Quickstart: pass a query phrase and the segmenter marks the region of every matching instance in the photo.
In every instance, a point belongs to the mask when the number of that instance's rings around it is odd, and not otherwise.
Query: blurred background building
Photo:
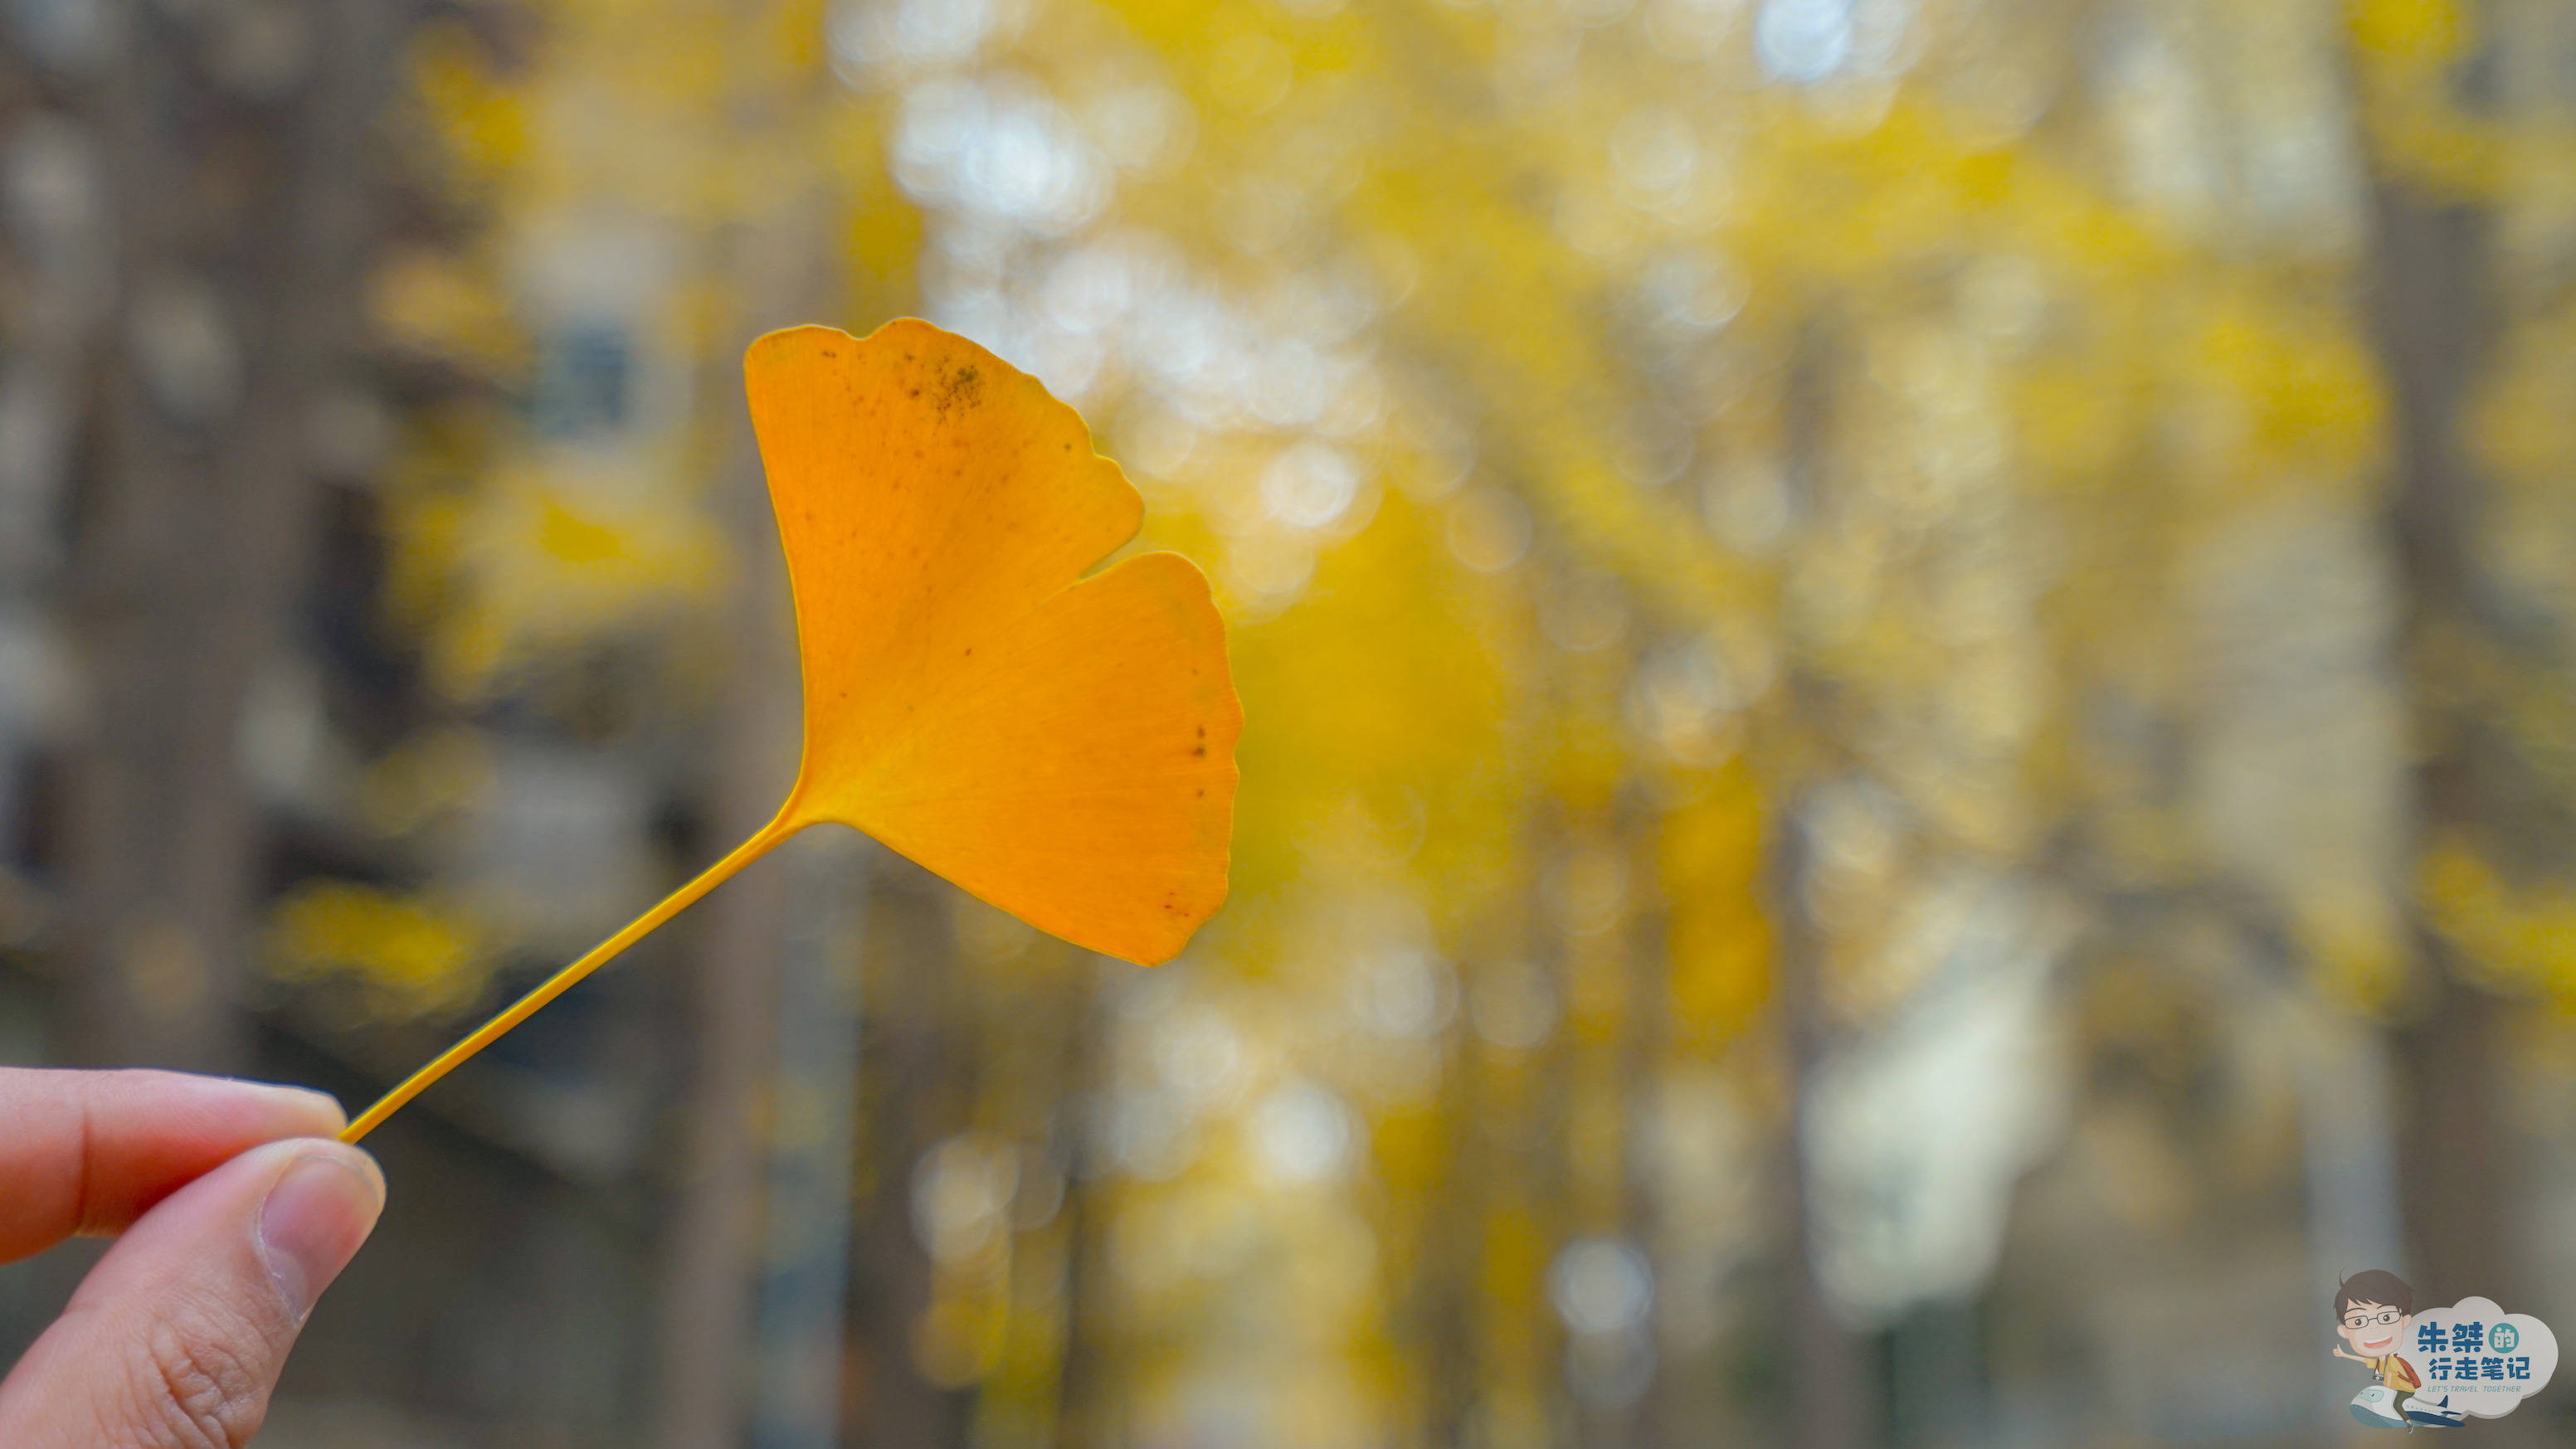
[[[2363,1268],[2576,1321],[2576,6],[2507,0],[7,0],[0,53],[0,1062],[185,1065],[326,1086],[354,1108],[765,819],[794,768],[795,660],[737,360],[766,327],[920,314],[990,345],[1076,404],[1149,498],[1148,544],[1184,549],[1216,578],[1248,715],[1233,900],[1181,962],[1147,971],[1074,953],[854,837],[809,840],[761,865],[430,1093],[373,1139],[393,1183],[385,1227],[307,1331],[265,1444],[295,1445],[1307,1449],[2344,1442],[2360,1370],[2328,1357],[2335,1281]],[[35,1335],[87,1261],[74,1249],[0,1272],[0,1353]],[[2563,1443],[2576,1414],[2557,1390],[2481,1437]]]

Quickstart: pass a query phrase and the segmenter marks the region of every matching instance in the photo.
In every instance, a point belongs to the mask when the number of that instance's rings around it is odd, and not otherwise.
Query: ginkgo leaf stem
[[[804,821],[791,821],[784,810],[779,817],[693,879],[575,961],[566,966],[481,1027],[416,1071],[340,1132],[340,1141],[354,1144],[424,1090],[622,952],[801,828]]]

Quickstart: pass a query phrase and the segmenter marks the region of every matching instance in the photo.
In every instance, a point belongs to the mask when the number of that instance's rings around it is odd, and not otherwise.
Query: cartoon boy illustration
[[[2371,1269],[2342,1280],[2335,1301],[2339,1335],[2353,1350],[2336,1347],[2333,1354],[2365,1364],[2380,1382],[2357,1395],[2350,1406],[2354,1419],[2374,1427],[2446,1426],[2460,1423],[2460,1416],[2446,1406],[2411,1397],[2421,1386],[2420,1376],[2400,1353],[2413,1307],[2413,1293],[2409,1285],[2388,1271]]]

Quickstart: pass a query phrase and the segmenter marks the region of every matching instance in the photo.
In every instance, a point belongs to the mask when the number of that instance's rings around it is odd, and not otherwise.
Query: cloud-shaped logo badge
[[[2407,1319],[2402,1352],[2422,1381],[2414,1396],[2428,1406],[2442,1406],[2472,1417],[2503,1417],[2547,1384],[2559,1360],[2555,1338],[2548,1326],[2530,1314],[2507,1314],[2493,1300],[2471,1296],[2449,1307],[2425,1310]]]

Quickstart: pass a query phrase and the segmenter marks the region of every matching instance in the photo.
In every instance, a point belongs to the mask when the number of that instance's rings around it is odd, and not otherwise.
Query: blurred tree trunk
[[[338,0],[291,11],[300,43],[251,73],[215,54],[221,15],[135,6],[122,53],[110,60],[88,97],[114,219],[118,275],[93,422],[93,452],[78,504],[67,611],[86,670],[85,721],[68,763],[67,879],[77,976],[65,1055],[77,1060],[225,1069],[242,1058],[241,982],[263,866],[264,830],[235,759],[242,711],[254,674],[282,641],[311,543],[315,489],[304,451],[308,419],[354,353],[365,259],[372,240],[369,144],[392,86],[411,7],[390,0]]]
[[[1875,1407],[1879,1397],[1867,1344],[1834,1316],[1816,1271],[1812,1165],[1808,1149],[1813,1084],[1826,1054],[1828,1026],[1820,976],[1820,945],[1804,904],[1808,854],[1797,810],[1785,807],[1774,818],[1771,843],[1778,1009],[1789,1056],[1792,1105],[1783,1178],[1787,1202],[1782,1259],[1789,1382],[1789,1441],[1800,1449],[1850,1449],[1878,1441]]]
[[[1410,1309],[1422,1364],[1421,1421],[1425,1442],[1438,1446],[1470,1443],[1481,1391],[1476,1326],[1483,1236],[1476,1228],[1495,1187],[1489,1167],[1493,1151],[1482,1077],[1488,1066],[1463,998],[1472,975],[1460,973],[1461,1001],[1449,1025],[1436,1109],[1441,1128],[1435,1141],[1439,1160],[1417,1224],[1422,1270]]]
[[[745,870],[710,901],[704,936],[691,961],[685,1024],[694,1034],[693,1068],[682,1095],[681,1171],[666,1240],[656,1383],[660,1398],[655,1441],[669,1449],[720,1449],[743,1441],[766,1146],[762,1108],[773,1050],[782,918],[788,904],[786,862],[773,856]],[[746,580],[733,683],[719,728],[720,778],[711,850],[728,849],[766,824],[789,783],[776,769],[781,737],[794,741],[793,665],[771,608],[782,592],[773,577],[779,570],[745,548]],[[740,460],[729,472],[738,487],[746,480]],[[754,462],[747,480],[756,488],[760,474]]]
[[[1663,907],[1642,902],[1626,926],[1625,954],[1628,976],[1620,1046],[1622,1116],[1630,1131],[1647,1145],[1627,1151],[1623,1233],[1654,1268],[1656,1307],[1671,1280],[1665,1228],[1669,1206],[1662,1198],[1661,1111],[1665,1073],[1674,1048],[1671,956]],[[1648,1449],[1689,1439],[1688,1427],[1672,1421],[1674,1363],[1660,1313],[1650,1311],[1641,1327],[1650,1346],[1652,1371],[1617,1440],[1633,1449]],[[1656,880],[1656,811],[1647,801],[1631,798],[1620,807],[1619,827],[1632,880]]]
[[[777,1000],[763,1207],[765,1212],[749,1438],[755,1449],[836,1449],[842,1425],[860,1015],[859,964],[871,844],[851,831],[809,831],[781,853],[790,879]]]
[[[2481,718],[2481,698],[2448,677],[2464,649],[2488,650],[2505,643],[2481,597],[2473,540],[2481,504],[2479,482],[2458,441],[2461,407],[2489,349],[2494,317],[2484,286],[2490,220],[2479,206],[2439,200],[2388,180],[2376,191],[2376,318],[2384,368],[2391,387],[2398,473],[2390,493],[2390,525],[2408,602],[2404,647],[2419,742],[2416,825],[2419,852],[2447,838],[2478,838],[2521,813],[2509,749]],[[2508,1207],[2517,1199],[2501,1120],[2503,1003],[2459,979],[2449,946],[2427,926],[2418,926],[2431,1000],[2420,1017],[2398,1033],[2401,1203],[2418,1301],[2440,1305],[2471,1293],[2510,1294],[2517,1282]]]
[[[915,1227],[912,1174],[926,1153],[970,1120],[978,1066],[960,1006],[946,885],[916,864],[888,861],[871,894],[866,998],[875,1004],[864,1054],[863,1177],[873,1190],[859,1206],[853,1241],[854,1305],[859,1319],[852,1346],[859,1391],[851,1440],[878,1449],[933,1449],[967,1442],[973,1403],[969,1391],[931,1378],[924,1365],[922,1321],[934,1293],[934,1265]]]
[[[753,1303],[761,1266],[766,1091],[775,1057],[778,974],[790,904],[788,861],[772,858],[748,869],[713,900],[689,990],[688,1024],[695,1029],[694,1076],[686,1088],[682,1172],[667,1243],[657,1384],[662,1395],[657,1440],[668,1449],[706,1449],[743,1442],[752,1357]],[[801,735],[797,651],[783,558],[733,345],[727,344],[704,370],[709,397],[728,422],[722,509],[742,576],[731,630],[733,674],[717,729],[719,767],[710,854],[730,848],[766,825],[793,783]],[[734,343],[829,311],[828,205],[820,194],[781,198],[776,214],[728,234],[724,273],[734,278],[743,305]],[[792,102],[771,96],[743,125],[744,133],[780,132]]]
[[[1881,1392],[1868,1344],[1835,1317],[1817,1273],[1814,1174],[1809,1151],[1813,1090],[1830,1045],[1832,1026],[1823,983],[1824,942],[1807,903],[1811,864],[1804,790],[1790,788],[1774,809],[1766,830],[1767,892],[1776,934],[1774,1011],[1788,1066],[1791,1098],[1783,1177],[1786,1205],[1782,1261],[1791,1443],[1802,1449],[1850,1449],[1878,1441]],[[1823,517],[1829,488],[1831,364],[1835,342],[1832,316],[1820,311],[1803,325],[1792,351],[1783,399],[1783,448],[1802,517]],[[1831,699],[1793,667],[1783,682],[1800,733],[1832,738]]]
[[[1121,1442],[1113,1375],[1116,1368],[1108,1216],[1103,1185],[1117,1165],[1106,1157],[1100,1121],[1111,1086],[1109,1026],[1094,972],[1065,1005],[1067,1029],[1063,1045],[1063,1101],[1076,1109],[1057,1118],[1065,1159],[1064,1233],[1066,1246],[1062,1298],[1063,1347],[1058,1362],[1055,1422],[1050,1449],[1096,1449]]]

